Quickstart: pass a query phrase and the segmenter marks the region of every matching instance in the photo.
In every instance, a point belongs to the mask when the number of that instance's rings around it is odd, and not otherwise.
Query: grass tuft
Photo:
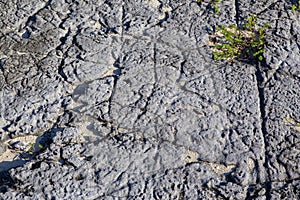
[[[265,50],[264,45],[265,47],[265,29],[269,27],[269,24],[267,24],[263,27],[256,28],[257,24],[257,16],[251,15],[247,18],[247,22],[240,28],[234,25],[230,25],[227,27],[223,26],[217,27],[213,40],[214,47],[213,54],[213,58],[216,60],[223,60],[221,59],[231,60],[235,59],[242,60],[257,60],[261,61],[264,59],[263,54]]]
[[[300,0],[299,0],[297,4],[293,4],[291,9],[292,11],[296,11],[296,10],[300,11]]]

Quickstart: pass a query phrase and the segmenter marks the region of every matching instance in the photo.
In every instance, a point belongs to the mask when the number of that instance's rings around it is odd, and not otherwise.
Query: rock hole
[[[90,160],[94,157],[92,156],[88,156],[84,158],[84,160],[88,161],[92,161]]]
[[[32,170],[40,168],[41,164],[41,162],[36,162],[38,163],[34,163],[31,167],[31,171]]]
[[[29,30],[27,28],[26,30],[22,35],[23,40],[24,39],[28,39],[29,38],[31,34]]]

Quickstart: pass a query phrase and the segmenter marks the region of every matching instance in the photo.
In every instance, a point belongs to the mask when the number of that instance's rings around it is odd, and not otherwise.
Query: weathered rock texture
[[[296,1],[272,0],[253,1],[247,0],[225,0],[219,4],[220,13],[214,13],[211,5],[207,1],[199,2],[187,0],[113,0],[109,1],[91,0],[11,0],[0,2],[1,19],[0,46],[0,198],[5,199],[247,199],[298,199],[300,188],[300,143],[299,139],[300,109],[300,11],[291,12],[291,5]],[[259,25],[269,22],[272,28],[267,31],[265,61],[258,63],[213,61],[209,37],[218,25],[241,24],[250,13],[257,14]]]

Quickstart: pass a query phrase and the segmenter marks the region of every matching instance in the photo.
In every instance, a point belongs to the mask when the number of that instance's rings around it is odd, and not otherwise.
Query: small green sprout
[[[38,148],[40,149],[35,149],[34,145],[35,147],[35,144],[33,143],[29,143],[29,149],[27,150],[27,154],[28,152],[31,156],[32,155],[36,152],[44,148],[45,147],[41,144],[38,144]]]
[[[26,151],[31,155],[34,153],[34,143],[29,143],[30,148]]]
[[[300,0],[299,0],[297,4],[298,5],[293,4],[291,9],[292,11],[296,11],[296,10],[300,11]]]
[[[220,7],[214,6],[213,7],[215,13],[219,13],[220,9],[218,8]]]
[[[220,12],[220,8],[216,5],[222,1],[220,0],[209,0],[205,2],[208,2],[215,13],[219,13]],[[204,0],[196,0],[196,2],[200,3]]]
[[[219,60],[226,59],[230,60],[237,59],[248,59],[250,60],[257,59],[262,62],[263,58],[263,54],[265,51],[264,47],[265,41],[265,29],[269,27],[269,23],[264,25],[266,26],[256,29],[257,17],[253,15],[251,15],[247,18],[247,22],[240,28],[234,25],[229,25],[227,28],[223,25],[216,28],[216,33],[214,39],[216,44],[214,46],[213,56],[215,60]]]

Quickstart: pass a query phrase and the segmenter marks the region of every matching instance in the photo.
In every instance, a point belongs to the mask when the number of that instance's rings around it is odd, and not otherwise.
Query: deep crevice
[[[239,12],[240,14],[239,9],[239,4],[238,0],[235,0],[235,9],[236,13],[235,16],[236,26],[239,27]]]
[[[68,82],[68,80],[66,79],[68,79],[66,75],[63,70],[63,66],[65,65],[65,61],[64,60],[66,59],[62,58],[62,60],[58,67],[58,74],[62,77],[64,81]]]
[[[265,94],[264,87],[262,86],[263,84],[263,76],[259,65],[258,65],[255,73],[257,82],[258,95],[259,101],[259,106],[261,117],[261,129],[263,136],[264,143],[265,159],[264,166],[266,170],[266,172],[267,178],[266,183],[264,186],[266,190],[266,199],[270,199],[271,198],[270,193],[271,190],[270,177],[269,171],[267,165],[268,167],[268,156],[269,158],[268,152],[266,148],[268,145],[267,138],[268,132],[266,127],[266,123],[267,117],[266,113]],[[259,182],[263,182],[263,180],[258,180]],[[257,178],[260,179],[260,177]]]
[[[16,189],[16,181],[13,180],[13,179],[10,175],[8,171],[1,171],[0,174],[0,193],[4,193],[3,194],[9,191],[9,188]]]
[[[63,53],[63,57],[58,67],[58,73],[63,79],[63,80],[67,82],[67,77],[63,70],[63,66],[65,65],[65,57],[64,59],[65,53]],[[66,43],[71,31],[69,27],[69,29],[68,32],[62,37],[60,39],[61,44],[57,47],[56,46],[56,51],[63,51],[63,47]]]

